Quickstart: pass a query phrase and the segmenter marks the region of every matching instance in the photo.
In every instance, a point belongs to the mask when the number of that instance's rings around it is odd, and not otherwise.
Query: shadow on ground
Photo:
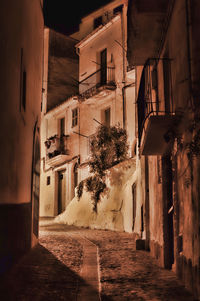
[[[65,300],[69,301],[73,300],[73,301],[77,300],[77,295],[80,287],[84,286],[88,287],[88,290],[92,291],[92,288],[87,285],[79,275],[70,270],[68,267],[61,262],[50,252],[46,248],[39,244],[34,248],[24,257],[20,261],[0,283],[0,301],[53,301]],[[110,298],[106,300],[111,300]]]

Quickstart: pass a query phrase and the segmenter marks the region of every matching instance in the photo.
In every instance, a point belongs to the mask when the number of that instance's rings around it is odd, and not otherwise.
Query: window
[[[47,185],[50,185],[50,176],[47,176]]]
[[[72,127],[75,127],[78,123],[78,108],[76,108],[72,110]]]
[[[98,17],[95,19],[94,20],[94,29],[101,25],[103,21],[102,16]]]
[[[60,125],[60,136],[62,137],[65,133],[65,118],[61,118],[59,121]]]
[[[102,120],[104,125],[108,126],[109,128],[110,124],[110,108],[108,108],[104,110],[103,109],[102,116],[103,114],[102,119],[104,120]]]

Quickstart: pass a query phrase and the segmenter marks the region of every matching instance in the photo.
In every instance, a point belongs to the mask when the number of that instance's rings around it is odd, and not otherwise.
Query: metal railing
[[[79,83],[79,94],[84,96],[84,94],[89,94],[89,93],[94,91],[98,88],[102,86],[115,86],[115,68],[113,67],[108,67],[106,68],[102,68],[93,73],[89,76],[80,82]]]
[[[60,137],[59,138],[56,134],[55,136],[49,138],[45,141],[46,151],[46,158],[49,159],[50,159],[56,156],[61,154],[68,155],[67,142],[68,135],[63,135]]]
[[[170,115],[174,113],[173,111],[173,107],[172,106],[166,110],[166,106],[164,110],[165,111],[161,111],[159,107],[160,107],[160,103],[156,94],[158,93],[157,90],[157,83],[155,88],[152,83],[155,85],[154,79],[152,79],[152,65],[150,64],[146,64],[143,69],[140,82],[140,85],[138,93],[137,103],[138,123],[138,130],[139,146],[140,144],[143,132],[145,125],[145,123],[149,116],[156,115]],[[153,94],[152,89],[156,90],[155,93],[156,93],[154,97],[152,96]]]

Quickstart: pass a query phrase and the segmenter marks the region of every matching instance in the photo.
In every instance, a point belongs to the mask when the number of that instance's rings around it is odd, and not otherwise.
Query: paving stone
[[[129,233],[87,229],[71,227],[64,225],[59,225],[44,221],[40,233],[40,244],[28,253],[12,270],[0,283],[0,301],[57,301],[61,300],[96,301],[96,300],[107,301],[111,300],[116,301],[135,300],[146,301],[195,301],[193,297],[178,280],[173,272],[158,267],[153,258],[149,256],[148,252],[137,250],[134,235]],[[101,300],[99,297],[99,289],[101,294]]]

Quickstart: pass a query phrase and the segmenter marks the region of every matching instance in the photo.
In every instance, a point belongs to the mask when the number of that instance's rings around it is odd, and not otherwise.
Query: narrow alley
[[[200,0],[97,0],[93,1],[39,0],[12,0],[0,2],[0,101],[1,105],[0,116],[1,159],[0,180],[0,301],[107,301],[142,300],[151,301],[200,301],[200,56]]]
[[[136,251],[135,246],[134,235],[129,233],[100,230],[93,230],[57,224],[53,224],[51,219],[43,219],[40,223],[40,243],[34,248],[13,268],[11,273],[1,283],[0,300],[5,301],[37,301],[42,300],[46,301],[69,300],[93,301],[98,300],[137,300],[188,301],[195,300],[192,296],[181,284],[172,271],[166,270],[157,266],[153,258],[149,256],[148,252],[140,251]]]

